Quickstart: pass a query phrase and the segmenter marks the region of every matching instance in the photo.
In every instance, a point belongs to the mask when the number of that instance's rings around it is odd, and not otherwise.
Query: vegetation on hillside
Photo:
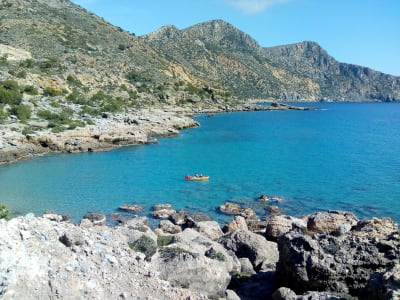
[[[168,26],[142,37],[137,37],[133,34],[111,24],[69,1],[53,0],[46,1],[2,0],[0,4],[1,29],[0,34],[0,123],[20,122],[25,125],[25,133],[35,131],[42,122],[47,122],[46,127],[55,132],[71,129],[90,123],[90,119],[109,113],[128,112],[138,108],[171,105],[199,107],[204,106],[225,106],[238,100],[249,98],[283,100],[371,100],[391,101],[400,99],[400,79],[365,68],[337,62],[315,43],[309,42],[263,49],[251,37],[225,22],[220,20],[198,24],[183,30]]]

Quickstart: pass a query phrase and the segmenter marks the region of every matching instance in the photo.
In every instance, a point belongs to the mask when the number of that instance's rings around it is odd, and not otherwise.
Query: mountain
[[[217,82],[229,88],[233,94],[246,98],[269,98],[300,101],[305,100],[351,100],[356,101],[367,100],[391,101],[400,99],[400,78],[375,71],[364,67],[338,62],[316,43],[307,41],[291,45],[263,48],[253,39],[222,19],[203,23],[181,30],[167,26],[142,37],[165,57],[194,71],[199,77]]]
[[[225,21],[217,20],[201,23],[182,30],[170,25],[140,37],[115,26],[68,0],[0,0],[0,123],[20,122],[33,125],[25,127],[28,132],[45,124],[55,132],[89,124],[92,118],[107,113],[128,112],[136,108],[166,105],[215,108],[235,104],[238,100],[259,99],[309,101],[322,100],[372,100],[387,101],[400,100],[400,78],[375,71],[367,68],[338,62],[314,42],[303,42],[292,45],[263,48],[251,37]]]

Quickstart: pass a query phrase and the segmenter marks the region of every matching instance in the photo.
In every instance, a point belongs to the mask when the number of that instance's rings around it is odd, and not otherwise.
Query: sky
[[[316,42],[338,61],[368,67],[389,74],[400,76],[400,0],[73,0],[71,1],[102,17],[113,25],[118,26],[138,36],[151,32],[165,25],[174,25],[180,30],[202,22],[218,19],[222,19],[248,34],[253,38],[263,47],[291,44],[307,40]]]

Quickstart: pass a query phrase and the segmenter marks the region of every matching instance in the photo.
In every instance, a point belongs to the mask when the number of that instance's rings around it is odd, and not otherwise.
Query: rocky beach
[[[107,226],[94,216],[87,216],[78,224],[71,224],[66,217],[48,211],[38,218],[30,214],[6,221],[0,219],[0,297],[4,299],[245,299],[400,299],[400,236],[397,224],[388,218],[360,220],[351,212],[337,211],[318,212],[298,218],[280,214],[273,214],[261,220],[254,214],[242,213],[232,216],[232,221],[221,228],[219,224],[203,214],[178,211],[167,205],[158,205],[153,215],[162,218],[156,228],[150,228],[147,217],[120,218],[117,226]]]

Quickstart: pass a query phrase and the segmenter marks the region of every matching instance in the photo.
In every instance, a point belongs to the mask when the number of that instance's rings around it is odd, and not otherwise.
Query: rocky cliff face
[[[319,87],[319,94],[315,96],[328,100],[347,100],[351,101],[364,100],[395,101],[399,99],[400,95],[400,79],[397,77],[381,73],[368,68],[344,63],[339,63],[315,42],[308,41],[290,45],[269,48],[265,48],[264,52],[272,65],[285,69],[290,72],[296,74],[300,74],[316,83]]]

